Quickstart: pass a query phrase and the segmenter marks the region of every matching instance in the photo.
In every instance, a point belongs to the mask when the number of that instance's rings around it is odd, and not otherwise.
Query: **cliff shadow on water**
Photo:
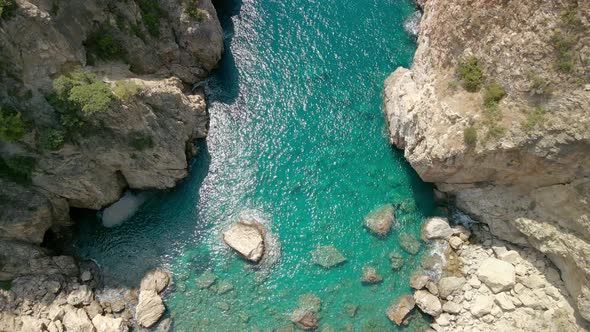
[[[235,29],[232,17],[239,15],[242,5],[242,0],[219,0],[213,2],[218,14],[219,19],[224,32],[224,53],[217,69],[213,71],[212,75],[207,81],[207,86],[206,93],[208,102],[220,102],[226,104],[231,104],[236,100],[239,94],[239,75],[232,48],[232,40],[234,36]]]
[[[211,159],[205,139],[197,142],[198,154],[190,163],[189,176],[170,191],[147,192],[145,199],[136,213],[119,225],[111,228],[104,227],[96,212],[88,210],[76,211],[77,221],[70,249],[81,259],[95,258],[103,273],[106,283],[122,284],[127,287],[136,287],[146,272],[157,266],[167,266],[167,258],[172,248],[183,250],[177,246],[179,238],[190,238],[191,244],[202,241],[203,232],[198,217],[198,204],[201,193],[200,188],[208,173]],[[209,258],[206,254],[194,258],[187,264],[196,266],[208,266]],[[117,238],[117,242],[105,240],[109,238]],[[153,213],[162,210],[167,211],[163,213]]]

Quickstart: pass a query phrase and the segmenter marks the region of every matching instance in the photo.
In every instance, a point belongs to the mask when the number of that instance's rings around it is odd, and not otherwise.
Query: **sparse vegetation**
[[[22,156],[16,156],[8,157],[2,156],[0,159],[0,177],[7,179],[14,182],[21,183],[28,183],[31,181],[32,173],[35,167],[36,162],[34,158],[30,157]]]
[[[557,54],[556,63],[557,70],[568,73],[573,71],[575,58],[574,49],[575,44],[579,38],[578,33],[583,31],[584,27],[579,16],[579,11],[577,5],[573,5],[562,12],[560,25],[561,29],[556,29],[551,39],[552,42]]]
[[[460,80],[464,89],[470,92],[476,92],[480,89],[484,82],[484,76],[482,68],[480,66],[479,61],[476,57],[472,56],[460,62],[457,71]]]
[[[448,89],[453,92],[456,92],[458,88],[458,82],[456,80],[452,80],[448,82]]]
[[[114,98],[112,91],[105,83],[97,79],[95,75],[84,71],[78,70],[62,76],[53,81],[53,87],[54,93],[48,96],[47,100],[56,110],[59,114],[61,124],[64,130],[64,139],[70,138],[77,133],[79,133],[86,123],[86,118],[94,113],[103,112],[109,109],[111,103]]]
[[[0,140],[9,141],[16,141],[22,138],[25,134],[25,129],[24,124],[22,120],[20,112],[9,112],[8,110],[0,108]]]
[[[530,82],[530,94],[538,96],[550,96],[552,93],[552,89],[550,83],[532,71],[527,73],[527,77]]]
[[[503,136],[505,132],[505,128],[502,127],[499,123],[502,119],[502,115],[501,111],[496,103],[493,103],[488,106],[486,106],[484,111],[485,119],[485,124],[488,130],[486,138],[492,138],[497,139]]]
[[[545,121],[545,117],[546,111],[545,109],[541,107],[537,107],[531,112],[527,115],[527,119],[524,121],[523,126],[526,131],[529,131],[533,129],[537,126],[541,124]]]
[[[198,5],[197,1],[193,0],[189,0],[186,7],[185,11],[188,16],[200,22],[204,21],[208,16],[208,12],[205,10],[198,7]]]
[[[60,149],[63,145],[65,141],[65,134],[62,130],[56,129],[48,129],[41,134],[40,141],[40,145],[43,149],[51,151],[55,151]]]
[[[127,57],[124,49],[120,42],[116,39],[112,30],[110,27],[103,27],[90,34],[84,43],[87,51],[87,60],[90,65],[95,64],[97,60],[109,61],[118,60],[123,60]]]
[[[106,111],[113,97],[112,93],[108,86],[103,82],[97,79],[95,75],[91,73],[79,70],[66,75],[62,75],[54,81],[53,86],[56,95],[59,100],[77,108],[87,114]]]
[[[464,139],[465,144],[466,144],[471,146],[476,145],[478,137],[477,134],[477,130],[474,126],[470,126],[470,127],[465,128],[463,133]]]
[[[126,101],[130,99],[136,95],[141,91],[141,87],[133,81],[117,81],[113,90],[115,96],[121,100]]]
[[[16,4],[15,0],[0,0],[0,19],[5,19],[9,18],[13,16],[17,8],[17,4]]]
[[[557,69],[563,72],[572,72],[574,65],[574,59],[573,48],[575,41],[575,39],[567,34],[558,29],[554,33],[552,37],[552,41],[557,53],[556,65]]]
[[[138,0],[138,4],[142,14],[144,24],[150,35],[154,37],[160,37],[160,22],[162,18],[165,14],[165,11],[161,8],[156,0]]]
[[[484,93],[484,105],[486,108],[498,106],[496,105],[506,96],[506,92],[502,86],[498,82],[494,81],[486,86]]]
[[[131,146],[137,150],[140,151],[144,151],[144,150],[153,148],[154,146],[153,138],[148,134],[146,134],[141,132],[137,132],[132,135],[131,142]]]

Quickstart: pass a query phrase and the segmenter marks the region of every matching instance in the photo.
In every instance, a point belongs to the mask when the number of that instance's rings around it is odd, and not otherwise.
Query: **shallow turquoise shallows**
[[[208,141],[199,143],[200,152],[192,164],[190,176],[174,190],[152,194],[133,217],[117,227],[105,228],[95,221],[83,222],[76,236],[75,248],[80,257],[96,259],[109,279],[134,287],[147,270],[161,266],[171,271],[175,282],[165,301],[176,331],[234,331],[271,330],[291,324],[288,316],[298,305],[299,295],[313,294],[321,299],[320,329],[331,327],[335,331],[397,331],[397,327],[386,318],[385,310],[397,296],[410,293],[408,278],[419,264],[425,247],[415,256],[405,253],[399,245],[398,236],[404,232],[418,238],[421,224],[433,211],[432,188],[421,181],[404,160],[402,154],[390,146],[381,106],[381,93],[384,80],[398,65],[409,66],[415,49],[415,41],[403,30],[403,22],[415,9],[410,0],[359,0],[355,1],[317,0],[249,0],[222,9],[222,19],[226,34],[226,54],[219,70],[207,84],[211,117]],[[224,245],[220,233],[242,214],[256,216],[280,242],[270,249],[279,259],[255,268]],[[370,211],[388,203],[396,205],[396,226],[387,238],[377,238],[362,227],[362,220]],[[348,260],[342,265],[327,270],[312,263],[310,252],[321,245],[334,245]],[[373,265],[385,280],[380,284],[368,286],[361,283],[362,267]],[[197,277],[209,269],[219,278],[211,288],[202,290],[197,287]],[[388,257],[391,252],[401,252],[406,262],[400,270],[393,272]],[[418,313],[414,313],[408,331],[427,323]]]

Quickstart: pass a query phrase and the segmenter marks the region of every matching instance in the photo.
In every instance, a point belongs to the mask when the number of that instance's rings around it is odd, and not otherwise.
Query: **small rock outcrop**
[[[261,260],[265,252],[265,242],[264,237],[266,232],[264,227],[261,223],[244,219],[233,224],[230,228],[223,232],[223,241],[229,246],[250,262],[257,263]]]
[[[394,212],[395,212],[393,205],[387,204],[371,212],[365,217],[363,221],[363,225],[374,234],[380,236],[384,236],[388,235],[390,231],[395,220]]]
[[[139,325],[147,328],[153,326],[163,315],[166,309],[162,299],[159,294],[167,287],[170,281],[170,275],[166,272],[160,269],[156,269],[147,273],[141,281],[138,301],[135,318]]]
[[[425,290],[419,290],[414,293],[414,300],[416,304],[420,309],[423,312],[431,316],[436,317],[442,313],[442,305],[438,297]]]
[[[331,268],[346,262],[346,259],[334,245],[330,245],[328,246],[319,246],[318,248],[311,252],[312,258],[312,262],[325,268]]]
[[[493,258],[489,258],[483,262],[477,271],[477,275],[480,281],[487,285],[494,293],[509,290],[515,285],[515,269],[513,265],[509,263]]]
[[[316,315],[313,311],[306,309],[301,309],[301,308],[294,311],[291,316],[291,321],[297,325],[300,328],[304,330],[315,330],[318,326],[318,319]]]
[[[433,217],[426,220],[422,228],[422,239],[424,240],[443,239],[448,240],[453,233],[453,231],[449,225],[448,221],[444,218],[437,217]]]
[[[379,283],[383,281],[383,276],[379,275],[375,267],[370,266],[366,266],[364,267],[363,268],[363,274],[361,278],[361,282],[365,284],[374,284]]]
[[[402,296],[393,302],[386,312],[388,318],[399,326],[403,324],[405,319],[410,312],[414,309],[415,305],[415,301],[413,296],[407,295],[406,296]]]
[[[96,329],[96,332],[126,332],[129,330],[127,325],[124,322],[122,318],[116,318],[108,317],[100,315],[97,315],[92,318],[92,323]]]

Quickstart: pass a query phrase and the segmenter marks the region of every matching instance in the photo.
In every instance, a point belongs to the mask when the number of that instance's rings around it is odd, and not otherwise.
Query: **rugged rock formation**
[[[590,118],[587,111],[590,107],[589,63],[590,59],[590,2],[574,0],[546,1],[420,0],[424,10],[418,40],[419,44],[411,70],[399,68],[385,81],[384,106],[392,143],[405,151],[405,156],[424,181],[435,183],[439,191],[447,194],[461,210],[468,212],[474,218],[489,225],[492,233],[513,243],[533,247],[546,255],[561,269],[561,275],[582,316],[590,320],[590,201]]]
[[[257,263],[261,260],[265,252],[265,244],[264,237],[266,232],[263,225],[256,221],[244,220],[240,220],[232,225],[231,227],[222,234],[224,242],[246,259],[252,262]]]
[[[439,332],[514,331],[588,331],[587,325],[575,315],[571,300],[557,271],[547,258],[533,249],[510,244],[491,235],[488,227],[482,224],[477,224],[472,227],[475,236],[458,238],[464,243],[456,249],[452,249],[446,240],[433,240],[434,256],[443,253],[447,261],[436,274],[430,274],[435,279],[427,282],[414,283],[413,288],[426,287],[415,292],[414,297],[420,310],[436,317],[431,325],[432,330]],[[501,272],[512,269],[505,287],[500,291],[491,289],[488,285],[491,279],[502,278]],[[431,286],[438,281],[438,287]],[[515,277],[516,283],[512,282]]]
[[[0,238],[12,257],[1,257],[0,278],[4,280],[32,272],[26,265],[32,256],[42,256],[45,252],[27,247],[25,243],[40,245],[49,229],[58,235],[61,228],[69,225],[69,207],[99,209],[116,201],[125,189],[169,189],[187,175],[187,160],[194,155],[193,140],[206,136],[208,119],[203,92],[191,91],[191,85],[204,79],[220,59],[223,49],[223,34],[214,8],[209,0],[199,1],[198,16],[188,2],[168,1],[78,1],[16,0],[14,9],[0,18],[0,113],[4,125],[11,125],[11,135],[0,134]],[[107,99],[103,110],[95,112],[76,112],[56,102],[54,80],[77,69],[94,74],[97,82],[106,84]],[[79,107],[93,102],[102,103],[94,91],[82,91],[70,103]]]

